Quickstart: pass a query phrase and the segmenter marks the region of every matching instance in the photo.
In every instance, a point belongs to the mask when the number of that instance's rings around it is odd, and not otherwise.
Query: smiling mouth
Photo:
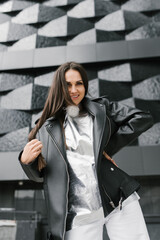
[[[78,95],[74,96],[71,96],[72,99],[76,99],[80,96]]]

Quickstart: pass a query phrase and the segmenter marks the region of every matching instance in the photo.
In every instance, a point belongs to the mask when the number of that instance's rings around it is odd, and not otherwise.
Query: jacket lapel
[[[48,119],[46,126],[46,128],[52,139],[59,151],[61,155],[64,159],[66,159],[66,155],[65,146],[64,136],[61,125],[58,119],[57,119],[53,117],[53,118]]]
[[[100,150],[101,146],[103,149],[102,143],[104,134],[107,138],[108,134],[108,132],[106,128],[108,121],[106,123],[106,114],[105,105],[92,101],[87,98],[86,97],[84,101],[85,103],[85,108],[86,108],[88,112],[92,114],[94,118],[93,121],[93,143],[95,159],[96,167],[97,167],[98,160],[99,158]],[[106,143],[106,141],[103,142]],[[106,130],[106,135],[105,133]]]

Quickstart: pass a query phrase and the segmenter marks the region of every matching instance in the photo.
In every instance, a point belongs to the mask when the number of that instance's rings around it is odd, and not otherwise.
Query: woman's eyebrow
[[[83,80],[77,80],[76,83],[79,82],[83,82]],[[66,81],[67,83],[71,83],[73,81]]]
[[[75,82],[83,82],[83,80],[78,80]]]

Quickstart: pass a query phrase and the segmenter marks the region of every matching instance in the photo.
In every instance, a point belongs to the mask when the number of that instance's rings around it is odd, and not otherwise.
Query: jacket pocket
[[[120,206],[121,209],[122,201],[124,200],[129,196],[135,191],[139,189],[140,185],[134,178],[130,176],[125,172],[115,165],[115,164],[103,157],[101,161],[100,171],[101,175],[101,184],[103,191],[105,201],[106,201],[111,205],[113,210],[113,206],[115,207]]]

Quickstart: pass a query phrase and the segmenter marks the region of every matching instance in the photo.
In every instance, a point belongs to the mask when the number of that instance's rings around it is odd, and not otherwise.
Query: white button
[[[111,171],[114,171],[114,168],[111,168]]]

